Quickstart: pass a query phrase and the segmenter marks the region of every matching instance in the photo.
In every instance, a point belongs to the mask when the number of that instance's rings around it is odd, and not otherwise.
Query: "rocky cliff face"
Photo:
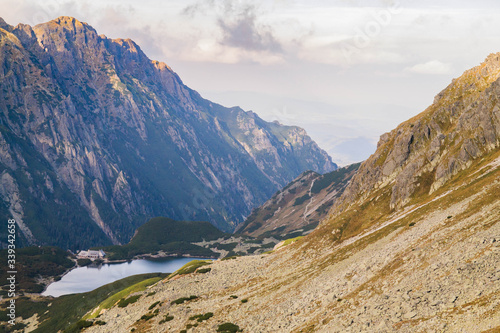
[[[0,20],[0,148],[2,217],[15,216],[25,243],[50,243],[72,248],[83,247],[111,240],[115,243],[127,241],[137,227],[151,217],[161,215],[177,219],[208,220],[221,229],[230,232],[256,206],[303,171],[310,169],[325,173],[336,168],[329,157],[299,128],[264,122],[256,114],[236,108],[228,109],[204,99],[199,94],[185,86],[180,79],[166,64],[150,60],[132,40],[105,38],[87,24],[70,17],[61,17],[50,22],[32,27],[23,24],[13,27]]]
[[[375,190],[390,187],[390,209],[400,208],[411,202],[414,197],[424,193],[430,194],[441,187],[454,176],[471,166],[473,161],[498,148],[500,144],[500,109],[498,105],[500,98],[500,53],[489,55],[483,64],[467,71],[436,96],[433,104],[421,114],[405,122],[392,131],[381,136],[377,150],[362,166],[340,201],[339,210],[344,209],[348,206],[365,199]]]

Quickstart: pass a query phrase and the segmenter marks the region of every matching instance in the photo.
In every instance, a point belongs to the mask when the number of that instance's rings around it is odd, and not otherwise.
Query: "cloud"
[[[273,34],[272,30],[269,26],[263,25],[258,25],[256,21],[257,19],[255,6],[247,5],[240,9],[240,12],[233,17],[228,19],[223,18],[219,18],[217,23],[223,33],[222,39],[220,40],[221,44],[233,47],[237,47],[253,51],[267,51],[275,53],[282,51],[282,47]]]
[[[432,60],[427,62],[414,65],[415,66],[405,68],[405,71],[421,74],[432,74],[436,75],[449,74],[453,72],[452,64],[442,62],[437,60]]]
[[[205,16],[212,16],[221,34],[217,40],[220,45],[252,52],[258,52],[281,53],[283,49],[281,44],[275,36],[275,34],[271,26],[260,22],[259,18],[264,14],[260,6],[254,2],[242,1],[218,0],[212,0],[208,1],[200,1],[185,7],[180,13],[194,19],[197,14],[201,14]]]

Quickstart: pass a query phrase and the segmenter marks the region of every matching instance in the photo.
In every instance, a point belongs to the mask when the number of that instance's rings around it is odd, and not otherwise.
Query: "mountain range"
[[[500,332],[500,222],[500,148],[500,53],[489,55],[482,64],[467,71],[437,95],[433,104],[420,114],[381,136],[376,152],[361,164],[327,215],[311,233],[299,239],[291,239],[271,253],[215,261],[198,272],[195,268],[185,275],[173,275],[155,284],[147,290],[129,294],[138,301],[124,309],[114,305],[106,309],[95,307],[92,317],[86,317],[87,332],[106,332],[118,330],[144,332],[162,331],[231,332],[451,332]]]
[[[0,218],[5,221],[14,216],[19,228],[18,245],[57,245],[64,248],[79,249],[97,245],[127,243],[137,228],[151,217],[164,216],[175,219],[208,221],[223,231],[232,231],[253,209],[267,200],[275,192],[307,169],[322,173],[337,169],[330,157],[300,128],[262,120],[255,113],[235,107],[227,108],[202,98],[197,92],[185,86],[177,74],[164,63],[149,59],[131,39],[111,39],[99,34],[89,25],[70,17],[61,17],[33,27],[23,24],[12,26],[0,19],[0,202]]]

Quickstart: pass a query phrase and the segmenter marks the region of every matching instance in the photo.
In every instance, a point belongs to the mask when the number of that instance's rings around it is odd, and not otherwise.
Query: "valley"
[[[264,121],[256,113],[236,107],[227,108],[205,99],[184,84],[170,66],[148,58],[133,40],[106,38],[88,24],[65,16],[43,24],[10,26],[0,19],[0,90],[4,97],[0,102],[0,218],[14,217],[19,228],[17,318],[15,326],[3,321],[7,314],[6,284],[2,287],[0,332],[72,333],[117,332],[331,332],[500,332],[500,53],[490,54],[484,61],[450,82],[425,110],[380,136],[375,152],[362,162],[339,168],[302,128]],[[147,260],[173,258],[183,264],[158,272],[129,276],[91,291],[52,297],[39,294],[51,283],[76,266],[90,264],[66,250],[105,250],[105,262],[123,262],[117,269]],[[87,270],[79,268],[78,279],[92,279]],[[2,263],[2,277],[5,282],[8,268]]]
[[[491,55],[483,64],[466,72],[438,95],[435,102],[428,110],[382,137],[376,153],[363,163],[329,213],[310,234],[271,253],[213,262],[209,273],[167,278],[151,287],[161,305],[155,313],[148,312],[148,301],[133,303],[125,318],[121,309],[114,307],[101,314],[110,330],[125,326],[135,331],[186,330],[206,332],[215,331],[226,322],[246,331],[327,332],[385,332],[442,331],[493,332],[500,329],[499,303],[500,291],[498,263],[500,258],[498,218],[499,214],[500,168],[498,100],[497,90],[500,62],[497,55]],[[190,317],[208,312],[213,313],[209,319],[194,323]],[[171,301],[191,295],[196,297],[184,305]],[[481,127],[470,126],[472,119],[481,119]],[[90,326],[87,332],[101,332],[103,327]],[[470,85],[472,74],[483,86]],[[450,107],[455,111],[452,117],[443,118]],[[438,146],[449,137],[454,144]],[[161,323],[161,318],[167,314],[173,319]],[[446,172],[439,171],[443,163],[449,166]],[[481,79],[483,75],[488,80],[487,87]],[[490,138],[481,141],[481,134]]]

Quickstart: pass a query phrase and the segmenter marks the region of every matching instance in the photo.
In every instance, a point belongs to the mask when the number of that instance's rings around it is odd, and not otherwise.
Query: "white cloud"
[[[421,74],[438,74],[436,75],[450,74],[453,72],[453,68],[451,64],[442,62],[438,60],[433,60],[423,63],[417,64],[413,66],[405,68],[405,70],[411,72]]]

